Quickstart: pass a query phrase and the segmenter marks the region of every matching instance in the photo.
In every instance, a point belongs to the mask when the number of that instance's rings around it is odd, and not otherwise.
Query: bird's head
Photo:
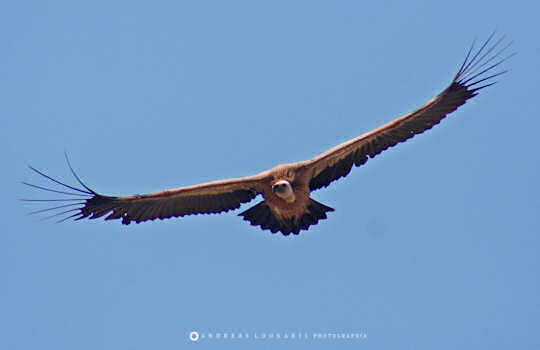
[[[279,180],[272,185],[272,191],[279,197],[289,202],[290,202],[294,201],[295,197],[293,192],[292,187],[288,181],[284,180]]]

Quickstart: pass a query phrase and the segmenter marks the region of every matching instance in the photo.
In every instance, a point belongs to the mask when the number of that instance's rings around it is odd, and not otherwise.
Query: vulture
[[[504,36],[495,41],[493,32],[477,50],[473,41],[462,64],[451,82],[442,92],[418,109],[402,116],[374,130],[336,146],[311,159],[294,163],[279,165],[271,169],[252,176],[220,180],[147,194],[127,196],[112,196],[100,194],[84,184],[74,171],[66,156],[67,164],[80,187],[68,185],[30,166],[31,170],[45,178],[60,189],[22,182],[33,188],[65,196],[60,199],[24,199],[25,201],[51,203],[55,202],[61,205],[34,211],[32,214],[55,211],[50,217],[61,217],[60,222],[71,218],[75,220],[88,219],[120,220],[125,225],[159,219],[165,219],[189,215],[222,213],[235,209],[261,195],[261,201],[238,215],[251,224],[274,233],[280,232],[284,235],[297,234],[326,218],[334,209],[311,198],[312,192],[328,186],[335,181],[347,176],[352,168],[364,165],[369,159],[394,146],[430,129],[470,99],[477,95],[479,91],[496,83],[493,79],[507,72],[498,70],[499,65],[514,54],[502,58],[502,54],[512,43],[506,43]]]

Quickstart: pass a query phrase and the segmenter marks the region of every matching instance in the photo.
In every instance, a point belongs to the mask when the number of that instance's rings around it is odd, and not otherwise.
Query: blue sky
[[[2,196],[3,229],[0,235],[0,349],[175,349],[187,346],[203,348],[355,348],[375,349],[538,348],[540,319],[540,185],[538,133],[540,123],[538,103],[540,62],[538,2],[532,1],[459,1],[345,1],[208,1],[204,2],[52,1],[5,2],[0,7],[4,19],[0,23],[0,59]],[[27,168],[28,164],[73,184],[62,153],[67,150],[74,168],[90,187],[105,194],[145,193],[218,179],[251,175],[279,164],[307,159],[422,105],[449,84],[474,38],[485,39],[494,28],[511,39],[518,54],[504,65],[511,71],[435,128],[380,155],[335,184],[314,194],[315,199],[337,209],[328,219],[298,236],[282,237],[250,226],[232,213],[125,226],[117,222],[85,221],[57,224],[26,214],[36,208],[17,199],[46,197],[19,182],[46,183]],[[363,340],[259,340],[255,334],[341,332],[367,334]],[[205,333],[248,333],[251,340],[188,340],[190,330]]]

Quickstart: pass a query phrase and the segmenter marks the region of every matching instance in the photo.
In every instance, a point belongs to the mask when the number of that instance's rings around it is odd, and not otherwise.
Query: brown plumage
[[[25,201],[39,202],[64,201],[68,204],[32,212],[38,213],[69,208],[51,216],[73,213],[59,221],[71,218],[75,220],[101,218],[108,220],[121,219],[123,224],[190,215],[220,213],[235,209],[261,195],[264,200],[238,215],[252,224],[275,233],[281,231],[284,235],[297,234],[324,219],[333,209],[310,198],[310,193],[348,175],[353,166],[360,166],[383,151],[431,128],[484,88],[494,84],[491,79],[506,72],[493,72],[494,68],[509,57],[501,58],[501,54],[510,44],[499,49],[504,37],[490,45],[494,34],[473,54],[473,43],[462,65],[448,87],[438,95],[420,108],[372,131],[337,146],[312,159],[296,163],[280,165],[257,175],[241,178],[216,181],[149,194],[119,197],[102,195],[87,187],[79,178],[68,163],[72,173],[82,188],[67,185],[30,166],[32,170],[51,181],[68,189],[63,191],[27,183],[26,185],[42,190],[75,197],[71,198],[48,200],[33,199]]]

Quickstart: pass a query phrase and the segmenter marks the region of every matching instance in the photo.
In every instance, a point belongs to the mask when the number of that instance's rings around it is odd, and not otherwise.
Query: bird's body
[[[258,175],[267,178],[262,187],[262,194],[264,201],[253,207],[239,214],[253,225],[257,225],[264,229],[268,229],[273,232],[280,231],[286,235],[292,232],[297,234],[303,229],[307,230],[311,225],[316,224],[318,220],[326,218],[326,212],[335,210],[310,198],[310,173],[308,168],[304,167],[304,162],[285,164],[277,166],[269,171]]]
[[[218,213],[235,209],[261,195],[263,200],[239,215],[252,224],[275,233],[279,231],[286,235],[292,233],[297,234],[324,219],[333,209],[312,199],[311,193],[347,175],[354,166],[360,166],[383,151],[431,128],[481,90],[495,83],[487,81],[505,72],[491,73],[493,69],[505,60],[498,57],[508,45],[494,53],[503,39],[488,47],[493,35],[471,57],[472,47],[457,74],[446,89],[419,109],[403,116],[377,129],[341,144],[307,161],[280,165],[256,175],[241,178],[216,181],[143,195],[117,197],[101,195],[87,187],[71,169],[74,176],[83,188],[79,188],[62,183],[35,169],[31,169],[50,180],[75,192],[62,191],[26,183],[34,188],[72,196],[76,198],[28,201],[66,201],[68,204],[36,211],[35,213],[64,208],[75,207],[52,216],[75,212],[63,220],[70,218],[77,220],[85,218],[93,219],[105,216],[105,220],[121,219],[123,224],[190,215]]]

